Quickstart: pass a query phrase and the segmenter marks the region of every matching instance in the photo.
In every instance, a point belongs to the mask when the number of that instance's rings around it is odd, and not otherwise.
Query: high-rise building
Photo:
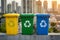
[[[37,12],[37,13],[41,13],[42,11],[42,2],[39,0],[37,2],[36,0]]]
[[[52,1],[52,9],[55,10],[57,9],[57,1]]]
[[[37,13],[37,11],[36,0],[33,0],[33,13]]]
[[[1,6],[0,8],[0,14],[1,12]]]
[[[7,7],[7,12],[10,13],[12,12],[12,8],[11,4],[8,4]]]
[[[7,6],[6,2],[7,4],[6,0],[1,0],[1,13],[6,13],[7,10],[6,6],[7,8]]]
[[[17,11],[18,9],[18,3],[16,1],[16,12],[19,12]]]
[[[16,2],[14,1],[12,1],[12,12],[16,12]]]
[[[52,13],[56,15],[58,14],[57,6],[57,2],[58,1],[54,0],[52,2]]]
[[[60,4],[58,4],[58,13],[60,13]]]
[[[23,13],[33,13],[33,7],[34,9],[33,3],[34,5],[34,0],[22,0],[22,5]]]
[[[43,7],[45,12],[47,12],[48,7],[48,3],[47,0],[45,0],[43,3]]]
[[[1,0],[0,1],[0,14],[1,12]]]
[[[18,6],[16,10],[17,10],[17,13],[21,13],[21,6]]]
[[[44,9],[47,9],[48,7],[48,2],[46,1],[44,1],[43,4]]]

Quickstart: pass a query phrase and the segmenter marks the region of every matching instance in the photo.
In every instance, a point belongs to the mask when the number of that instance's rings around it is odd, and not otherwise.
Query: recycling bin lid
[[[37,17],[48,17],[49,19],[50,15],[51,14],[36,14]]]
[[[33,17],[35,15],[31,13],[27,13],[29,14],[20,14],[21,17],[27,17],[25,16],[29,17]]]
[[[16,13],[8,13],[10,14],[5,14],[2,16],[7,17],[18,17],[20,15]]]

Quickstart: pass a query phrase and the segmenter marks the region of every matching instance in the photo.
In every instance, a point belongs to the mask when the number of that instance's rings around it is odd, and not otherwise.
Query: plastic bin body
[[[20,14],[4,14],[6,23],[6,34],[9,35],[14,35],[18,34],[18,15]]]
[[[37,25],[36,23],[37,27],[36,29],[37,35],[48,35],[48,31],[49,23],[49,19],[50,15],[48,14],[37,14]]]
[[[21,14],[21,18],[22,26],[22,34],[25,35],[29,35],[33,34],[33,19],[34,15],[32,14]]]

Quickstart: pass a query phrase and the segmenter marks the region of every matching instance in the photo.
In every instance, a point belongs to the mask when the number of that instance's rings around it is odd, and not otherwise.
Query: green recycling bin
[[[25,35],[29,35],[33,34],[33,22],[34,14],[22,14],[19,16],[21,16],[22,28],[22,34]]]

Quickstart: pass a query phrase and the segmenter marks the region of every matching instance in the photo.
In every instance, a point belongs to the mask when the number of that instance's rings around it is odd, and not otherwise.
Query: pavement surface
[[[5,34],[1,34],[3,35],[0,35],[0,40],[60,40],[60,36],[58,35],[23,35],[19,34],[14,36],[9,36]]]

